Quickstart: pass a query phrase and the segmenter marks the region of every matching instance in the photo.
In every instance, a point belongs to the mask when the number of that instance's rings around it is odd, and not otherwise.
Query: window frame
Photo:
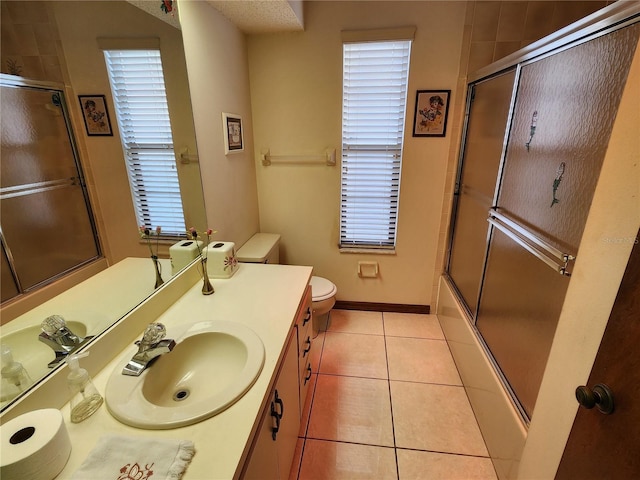
[[[342,152],[339,251],[346,253],[367,253],[394,254],[398,237],[398,222],[401,169],[407,118],[408,89],[412,42],[415,32],[415,26],[395,29],[377,30],[361,32],[355,31],[343,32],[343,75],[342,118]],[[406,42],[402,46],[406,53],[397,72],[402,78],[396,78],[394,86],[401,87],[395,107],[397,129],[389,129],[395,141],[388,143],[377,143],[366,145],[361,141],[354,141],[348,137],[352,132],[347,117],[354,112],[347,112],[349,100],[353,100],[354,96],[348,97],[348,77],[351,73],[346,70],[352,66],[346,63],[352,60],[347,57],[349,46],[354,44],[366,47],[376,47],[378,43],[389,47],[394,42]],[[357,194],[349,193],[349,174],[348,170],[356,168],[358,162],[357,157],[363,154],[369,157],[376,154],[386,157],[386,173],[377,172],[388,181],[386,192],[393,193],[389,203],[381,210],[387,210],[388,214],[380,217],[380,227],[377,234],[387,238],[372,240],[369,236],[348,231],[348,199],[359,198]],[[386,219],[390,222],[386,227],[384,223]],[[358,122],[357,117],[351,124]],[[378,140],[385,136],[383,133]],[[363,210],[370,208],[365,206]]]

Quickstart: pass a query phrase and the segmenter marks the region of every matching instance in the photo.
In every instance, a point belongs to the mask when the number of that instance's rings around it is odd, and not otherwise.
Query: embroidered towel
[[[111,435],[105,435],[99,439],[97,444],[73,476],[71,480],[147,480],[151,477],[155,480],[177,480],[181,478],[195,453],[193,442],[184,440],[164,439],[156,439],[148,437],[135,437]]]

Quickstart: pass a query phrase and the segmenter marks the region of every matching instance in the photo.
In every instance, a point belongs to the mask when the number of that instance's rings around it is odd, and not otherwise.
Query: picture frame
[[[113,136],[105,95],[78,95],[80,105],[88,137],[89,136]]]
[[[225,155],[242,152],[244,147],[242,119],[239,115],[222,112]]]
[[[416,100],[414,114],[413,137],[445,137],[446,131],[451,90],[418,90],[416,93]]]

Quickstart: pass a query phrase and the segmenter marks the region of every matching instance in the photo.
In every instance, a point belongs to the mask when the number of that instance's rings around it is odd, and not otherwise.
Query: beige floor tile
[[[400,337],[386,337],[389,378],[393,380],[400,380],[414,382],[443,384],[450,385],[462,385],[461,380],[446,341],[441,340],[419,339]]]
[[[310,439],[306,441],[299,478],[301,480],[393,480],[398,478],[397,474],[395,456],[393,448],[325,441]]]
[[[391,381],[391,393],[396,444],[397,448],[404,448],[480,456],[488,456],[485,444],[463,387],[444,385]]]
[[[399,476],[400,480],[444,479],[449,480],[498,480],[491,460],[487,458],[419,451],[398,449],[397,456]]]
[[[436,315],[417,314],[413,314],[389,312],[383,312],[383,320],[385,335],[389,336],[436,339],[445,340],[444,335]]]
[[[385,340],[384,336],[330,332],[326,332],[323,350],[318,373],[328,374],[387,379],[387,369],[385,345]]]
[[[318,377],[307,434],[307,438],[343,441],[383,446],[394,446],[393,432],[388,382],[385,380],[327,375],[318,375]]]
[[[330,314],[330,319],[328,331],[337,332],[383,335],[382,312],[376,312],[349,310],[332,310]]]

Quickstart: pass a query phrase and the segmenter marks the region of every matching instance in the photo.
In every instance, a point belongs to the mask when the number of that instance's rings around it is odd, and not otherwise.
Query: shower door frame
[[[640,21],[640,5],[611,4],[603,13],[597,12],[584,19],[560,30],[500,60],[469,75],[467,79],[467,94],[455,182],[447,240],[443,276],[450,287],[484,353],[523,424],[528,427],[531,421],[502,371],[477,327],[478,314],[485,278],[489,250],[493,229],[488,222],[485,246],[485,253],[478,292],[475,302],[475,309],[473,313],[449,273],[451,264],[452,250],[459,203],[469,121],[475,85],[515,69],[515,74],[511,100],[505,128],[505,136],[497,173],[492,207],[487,213],[488,217],[497,205],[507,153],[522,67],[629,26]]]

